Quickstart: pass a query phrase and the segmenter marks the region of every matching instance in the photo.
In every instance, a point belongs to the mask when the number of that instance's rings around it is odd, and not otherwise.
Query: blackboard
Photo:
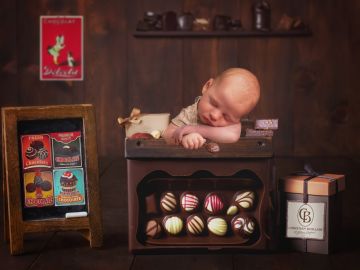
[[[86,193],[86,174],[85,153],[83,145],[84,141],[83,122],[81,118],[70,118],[66,119],[44,120],[37,120],[19,121],[17,124],[19,144],[19,165],[21,169],[22,211],[24,220],[29,220],[65,217],[66,213],[77,212],[87,212]]]
[[[19,254],[24,251],[23,244],[24,233],[38,232],[76,230],[82,233],[90,242],[91,247],[102,246],[102,231],[99,190],[95,113],[92,105],[84,104],[79,105],[42,106],[32,107],[14,107],[2,108],[2,142],[3,164],[5,238],[10,241],[10,248],[11,254]]]

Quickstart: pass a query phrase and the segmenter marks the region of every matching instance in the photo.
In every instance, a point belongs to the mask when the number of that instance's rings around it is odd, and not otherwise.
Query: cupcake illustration
[[[62,191],[62,193],[66,194],[70,194],[76,191],[76,185],[78,180],[74,174],[70,171],[65,171],[62,175],[60,179],[60,184]]]

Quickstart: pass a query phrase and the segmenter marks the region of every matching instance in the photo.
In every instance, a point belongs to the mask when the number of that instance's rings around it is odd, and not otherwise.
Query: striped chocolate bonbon
[[[231,223],[234,233],[238,234],[241,236],[245,238],[249,238],[254,232],[256,227],[256,223],[254,218],[248,216],[242,215],[238,215],[233,218]]]
[[[207,212],[214,215],[219,213],[222,212],[223,208],[224,208],[224,204],[220,196],[216,193],[209,193],[205,199],[204,207]]]
[[[170,192],[165,192],[162,197],[160,203],[161,208],[164,212],[171,213],[175,212],[177,208],[177,201],[175,196],[174,193]]]
[[[203,219],[198,215],[192,215],[187,218],[186,227],[187,230],[190,234],[195,235],[199,235],[203,233],[204,231],[205,225]]]
[[[183,223],[182,219],[177,216],[166,216],[163,220],[163,224],[165,229],[168,234],[173,235],[177,235],[182,231],[183,227]]]
[[[234,200],[240,208],[245,209],[250,209],[254,206],[255,198],[255,194],[253,191],[247,190],[245,191],[241,191],[235,194]]]
[[[150,220],[147,222],[146,229],[146,233],[147,237],[154,238],[158,238],[161,234],[162,229],[161,228],[160,224],[155,220]]]
[[[224,236],[227,232],[227,223],[225,220],[225,219],[218,217],[209,217],[207,223],[208,221],[207,226],[208,228],[211,233],[217,236]]]
[[[182,194],[181,197],[180,202],[181,200],[181,206],[184,211],[189,212],[193,212],[198,207],[199,203],[199,198],[195,195],[191,193],[186,192]]]

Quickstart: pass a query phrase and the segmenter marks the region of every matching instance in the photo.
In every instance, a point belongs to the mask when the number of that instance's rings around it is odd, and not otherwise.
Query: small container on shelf
[[[253,26],[254,30],[265,31],[270,31],[271,29],[271,10],[270,5],[267,1],[263,0],[255,2],[255,3],[252,8],[253,16]]]

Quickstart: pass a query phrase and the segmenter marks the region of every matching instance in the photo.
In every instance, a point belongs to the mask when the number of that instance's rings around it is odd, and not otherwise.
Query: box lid
[[[329,196],[333,195],[338,192],[345,190],[345,175],[329,174],[322,174],[313,178],[308,181],[308,195],[316,195]],[[303,175],[291,175],[280,179],[280,190],[290,193],[298,193],[302,194],[304,189],[304,180],[310,177],[309,176]]]

